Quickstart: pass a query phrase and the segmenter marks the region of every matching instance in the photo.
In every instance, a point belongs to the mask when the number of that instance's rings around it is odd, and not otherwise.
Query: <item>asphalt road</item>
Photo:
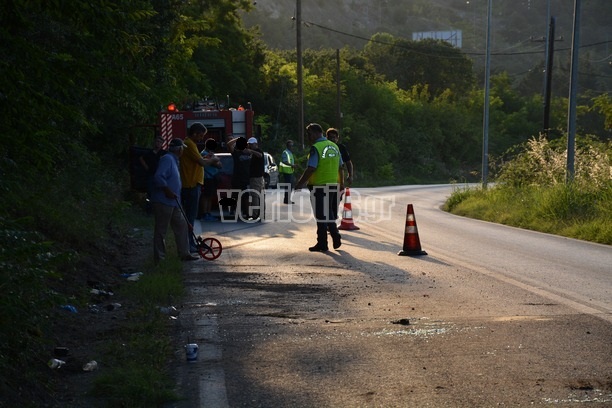
[[[401,187],[351,190],[352,219],[359,230],[343,232],[343,244],[340,250],[313,254],[306,249],[315,243],[315,229],[306,192],[295,193],[293,206],[282,205],[282,196],[269,189],[265,221],[260,223],[220,222],[196,224],[196,231],[219,238],[225,250],[216,261],[198,261],[186,265],[185,278],[189,293],[177,322],[176,374],[178,391],[186,398],[173,407],[432,407],[569,406],[611,407],[612,399],[612,248],[458,217],[439,211],[439,207],[450,193],[452,186],[407,186]],[[417,257],[397,256],[404,243],[407,204],[413,204],[420,243],[428,255]],[[198,361],[187,364],[182,344],[194,342],[200,346]]]

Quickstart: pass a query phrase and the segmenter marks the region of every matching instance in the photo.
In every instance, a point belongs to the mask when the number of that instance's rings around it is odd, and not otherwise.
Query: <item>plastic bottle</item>
[[[48,361],[48,366],[52,369],[58,369],[65,365],[65,361],[58,359],[53,358]]]
[[[83,365],[83,371],[88,371],[88,372],[96,370],[98,367],[98,363],[94,360],[91,361]]]
[[[126,273],[121,275],[122,277],[127,278],[128,281],[136,281],[140,279],[140,277],[144,274],[141,272],[137,272],[135,273]]]
[[[62,305],[61,308],[69,311],[73,313],[78,313],[77,309],[74,306],[70,305]]]

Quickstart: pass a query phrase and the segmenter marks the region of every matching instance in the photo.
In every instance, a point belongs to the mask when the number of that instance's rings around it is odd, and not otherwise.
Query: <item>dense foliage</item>
[[[28,364],[16,353],[14,340],[26,334],[32,359],[42,349],[46,320],[40,317],[46,307],[63,301],[69,294],[46,291],[48,281],[60,280],[86,251],[102,251],[103,242],[111,233],[116,237],[128,206],[127,148],[130,144],[151,145],[151,134],[138,131],[140,125],[152,124],[162,104],[209,96],[227,98],[233,106],[251,101],[264,131],[262,144],[266,150],[278,154],[286,139],[298,137],[296,52],[266,49],[256,31],[243,28],[240,15],[254,5],[248,0],[25,1],[5,0],[0,18],[0,128],[2,136],[0,147],[0,307],[4,311],[0,323],[0,369],[8,379]],[[357,171],[356,183],[375,185],[457,180],[479,180],[481,153],[483,96],[468,56],[443,43],[431,41],[419,43],[380,32],[361,49],[341,48],[338,79],[335,49],[305,50],[304,57],[305,121],[340,127],[343,140],[349,145]],[[492,80],[490,154],[507,160],[506,150],[539,134],[542,105],[539,89],[529,93],[516,89],[506,73],[498,73]],[[581,95],[579,114],[579,136],[588,132],[596,140],[610,138],[611,102],[609,95],[595,96]],[[563,138],[567,100],[556,98],[553,105],[553,139]],[[338,123],[336,81],[340,80],[342,121]],[[0,385],[0,393],[20,390],[7,380]]]

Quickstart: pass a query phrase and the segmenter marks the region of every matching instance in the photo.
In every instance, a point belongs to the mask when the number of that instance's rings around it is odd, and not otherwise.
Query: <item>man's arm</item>
[[[299,190],[306,186],[307,183],[310,177],[316,170],[316,168],[310,166],[308,167],[307,167],[302,175],[296,184],[295,190]]]
[[[233,153],[235,147],[236,141],[237,143],[238,138],[235,138],[228,140],[226,143],[228,149],[230,153]]]
[[[291,164],[289,160],[289,155],[288,155],[286,150],[284,151],[283,152],[281,158],[281,163],[286,166],[295,169],[296,167],[296,165],[295,164]]]
[[[247,148],[244,149],[243,152],[256,157],[259,158],[263,157],[263,155],[262,153],[255,150],[251,149],[247,147]]]
[[[349,160],[345,163],[348,174],[348,176],[346,180],[347,185],[349,186],[352,184],[354,175],[354,171],[353,164],[351,160]]]

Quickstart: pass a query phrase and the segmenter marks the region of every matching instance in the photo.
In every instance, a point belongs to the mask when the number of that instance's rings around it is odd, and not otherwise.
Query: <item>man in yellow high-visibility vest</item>
[[[340,150],[336,144],[326,138],[320,125],[312,122],[306,128],[311,147],[306,168],[296,185],[296,189],[300,189],[307,185],[310,191],[311,203],[317,224],[317,243],[308,249],[313,252],[328,252],[327,232],[331,235],[334,249],[338,249],[341,245],[341,239],[336,222],[338,215],[338,193],[339,187],[338,180],[340,171],[340,180],[344,179]]]

